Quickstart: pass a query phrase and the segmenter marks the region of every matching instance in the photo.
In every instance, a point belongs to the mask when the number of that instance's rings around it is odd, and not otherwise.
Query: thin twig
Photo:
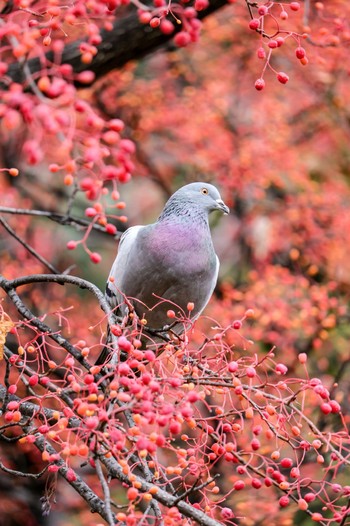
[[[187,490],[179,496],[178,496],[174,505],[176,506],[176,505],[179,501],[183,500],[188,496],[195,491],[197,491],[207,486],[217,478],[221,476],[218,472],[215,476],[211,478],[206,480],[206,481],[199,485],[198,486],[196,485],[199,479]]]
[[[0,469],[9,474],[21,477],[37,479],[41,477],[47,470],[48,466],[44,467],[39,473],[27,473],[15,470],[5,467],[1,461],[0,462]]]
[[[60,274],[60,271],[49,262],[42,256],[31,246],[18,235],[1,215],[0,217],[0,222],[10,235],[15,239],[33,256],[49,269],[52,273],[56,274]]]
[[[110,492],[108,484],[103,474],[102,467],[99,459],[97,458],[95,461],[96,472],[100,481],[102,489],[104,494],[105,510],[106,515],[109,526],[114,526],[115,522],[111,508],[111,503]]]

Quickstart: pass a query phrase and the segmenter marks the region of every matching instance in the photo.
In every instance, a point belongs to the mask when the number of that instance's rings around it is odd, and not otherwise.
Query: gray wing
[[[125,275],[130,270],[132,263],[130,259],[130,254],[134,245],[137,236],[140,230],[144,229],[144,226],[133,226],[125,231],[122,236],[119,243],[118,252],[111,269],[106,286],[106,295],[110,304],[113,308],[120,304],[122,313],[125,316],[125,304],[123,309],[124,296],[120,291],[121,285],[125,279]]]
[[[191,318],[194,320],[198,318],[205,308],[209,301],[212,295],[216,285],[219,271],[220,264],[217,255],[215,255],[215,265],[210,274],[206,274],[203,278],[189,276],[189,278],[185,287],[180,287],[178,282],[172,284],[166,289],[162,295],[169,300],[183,307],[186,313],[186,306],[189,301],[194,301],[195,305]],[[166,309],[168,309],[170,305],[165,305]]]

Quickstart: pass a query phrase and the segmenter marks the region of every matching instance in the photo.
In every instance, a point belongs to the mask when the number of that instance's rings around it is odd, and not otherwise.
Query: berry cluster
[[[271,64],[272,52],[285,44],[288,39],[292,39],[296,43],[297,47],[295,53],[301,64],[306,65],[308,62],[305,49],[300,44],[302,38],[306,38],[306,34],[301,35],[291,30],[286,29],[280,26],[281,23],[289,18],[288,11],[293,12],[298,12],[301,8],[299,2],[292,2],[288,4],[277,2],[267,2],[260,5],[254,6],[256,10],[256,16],[253,12],[253,8],[249,9],[252,17],[249,23],[249,28],[260,35],[260,45],[257,51],[257,57],[265,62],[261,75],[255,82],[255,88],[259,91],[264,90],[265,84],[264,75],[267,67],[274,72],[278,81],[283,84],[287,83],[289,79],[288,75],[282,71],[276,71]]]

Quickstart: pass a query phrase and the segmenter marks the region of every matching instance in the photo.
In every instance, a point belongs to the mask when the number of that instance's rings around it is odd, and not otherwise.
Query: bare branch
[[[32,255],[45,266],[54,274],[60,274],[60,271],[52,265],[31,246],[18,235],[7,222],[4,218],[0,216],[0,222],[4,227],[9,234],[15,239]]]
[[[48,465],[44,468],[38,473],[27,473],[15,470],[5,467],[3,463],[0,460],[0,469],[9,474],[21,477],[28,478],[38,479],[39,478],[47,471]]]
[[[105,479],[99,459],[95,460],[96,471],[102,487],[104,495],[105,507],[107,517],[107,521],[109,525],[110,526],[114,526],[115,522],[111,508],[110,495],[109,487],[107,482]]]

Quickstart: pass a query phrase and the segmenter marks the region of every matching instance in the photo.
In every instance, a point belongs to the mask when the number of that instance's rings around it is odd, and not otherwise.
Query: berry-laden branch
[[[146,24],[140,22],[140,15],[135,12],[128,14],[116,19],[112,25],[106,30],[101,30],[97,44],[88,66],[93,75],[89,75],[90,82],[86,82],[87,76],[82,75],[87,68],[86,60],[82,60],[82,49],[90,47],[90,38],[79,39],[66,45],[61,52],[61,63],[70,68],[70,72],[75,77],[73,81],[76,86],[83,86],[100,77],[113,69],[120,68],[131,60],[136,60],[153,52],[170,41],[174,36],[175,31],[184,31],[187,25],[181,22],[181,17],[173,17],[170,12],[183,12],[177,3],[170,3],[171,7],[168,11],[169,21],[166,16],[166,9],[161,10],[152,8],[152,5],[143,5],[141,9],[147,15],[143,15],[144,20],[148,19]],[[56,51],[50,51],[44,56],[32,58],[25,62],[28,71],[24,71],[23,64],[18,62],[10,65],[6,72],[6,76],[13,82],[29,85],[28,81],[43,69],[44,61],[47,65],[55,63]],[[228,4],[227,0],[212,0],[203,2],[203,8],[199,9],[197,14],[198,20],[204,18]],[[168,21],[165,25],[153,23],[150,27],[151,14],[154,10],[157,15],[155,19]],[[173,25],[170,20],[177,21]],[[7,84],[2,84],[3,89]]]
[[[298,375],[291,375],[283,361],[277,361],[274,350],[262,355],[240,333],[251,311],[225,328],[217,324],[204,335],[189,329],[182,341],[145,342],[144,326],[135,320],[116,323],[102,292],[89,282],[67,275],[36,275],[10,280],[1,277],[0,284],[23,317],[14,323],[3,315],[3,330],[12,341],[4,350],[4,358],[10,370],[4,373],[4,389],[0,393],[3,409],[0,432],[4,440],[17,441],[40,448],[49,475],[60,472],[109,524],[118,521],[134,526],[145,520],[154,525],[161,520],[172,525],[188,520],[204,525],[236,524],[237,494],[247,489],[262,492],[265,498],[273,499],[270,492],[281,492],[277,505],[282,508],[295,506],[309,514],[313,521],[325,525],[332,521],[340,524],[348,514],[349,488],[346,477],[350,455],[350,437],[335,388],[331,393],[319,378],[310,378],[305,353],[298,354]],[[45,314],[35,316],[16,292],[19,287],[43,282],[62,283],[89,290],[102,308],[115,338],[111,347],[117,359],[99,366],[91,365],[104,343],[90,334],[83,340],[68,339],[50,327]],[[84,480],[84,470],[79,472],[82,461],[95,470],[105,499],[97,499]],[[125,492],[127,511],[115,511],[115,496]],[[190,324],[190,318],[178,319],[172,309],[168,319]],[[316,426],[321,412],[327,421],[322,431]],[[45,511],[50,507],[48,495],[45,501]],[[62,307],[66,317],[74,315]],[[100,325],[94,313],[94,326]]]
[[[55,448],[45,439],[43,430],[28,423],[25,417],[31,417],[45,413],[46,418],[57,419],[57,412],[34,404],[26,402],[11,394],[10,401],[3,406],[7,415],[10,414],[14,407],[20,408],[20,420],[16,423],[22,427],[22,437],[17,437],[17,440],[22,440],[30,437],[30,443],[36,446],[42,452],[43,457],[51,460],[50,465],[46,465],[39,473],[35,474],[21,472],[7,468],[0,461],[0,469],[7,473],[15,476],[38,479],[47,472],[54,474],[58,472],[77,492],[88,504],[92,510],[98,513],[108,521],[109,516],[105,509],[105,504],[93,491],[75,471],[68,467],[61,457],[57,453]],[[5,402],[7,398],[7,393],[5,388],[0,385],[0,402]],[[43,499],[46,504],[43,507],[43,513],[48,514],[50,507],[49,501]],[[0,429],[0,438],[6,438],[4,431],[4,425]],[[77,425],[75,420],[70,418],[70,426]]]

